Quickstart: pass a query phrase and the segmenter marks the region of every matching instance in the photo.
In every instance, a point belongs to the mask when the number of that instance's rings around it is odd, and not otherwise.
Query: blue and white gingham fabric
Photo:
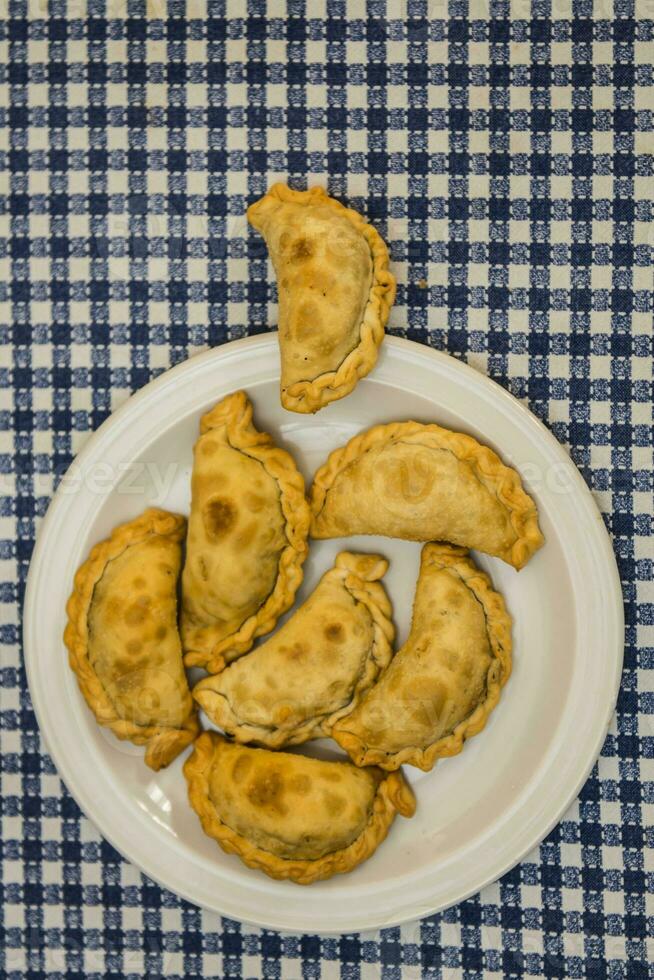
[[[0,719],[1,831],[0,977],[73,977],[387,978],[575,977],[642,978],[654,976],[653,746],[654,654],[652,390],[654,134],[654,0],[245,0],[0,0]],[[271,933],[202,912],[148,881],[106,844],[70,798],[43,750],[26,686],[20,648],[20,610],[34,535],[58,480],[94,428],[148,379],[199,350],[276,324],[276,301],[262,240],[247,230],[244,208],[276,179],[300,188],[318,181],[369,216],[388,240],[399,287],[389,329],[467,360],[527,403],[569,449],[596,496],[616,546],[626,602],[626,661],[619,706],[597,766],[563,821],[519,867],[457,908],[401,928],[336,938]]]

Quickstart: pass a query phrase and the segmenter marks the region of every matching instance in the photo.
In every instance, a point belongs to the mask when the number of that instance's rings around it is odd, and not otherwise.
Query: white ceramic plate
[[[410,342],[387,337],[377,369],[349,396],[310,418],[285,412],[279,404],[277,337],[273,334],[231,343],[175,367],[137,393],[89,439],[54,498],[39,535],[29,575],[25,611],[25,655],[33,703],[49,750],[73,797],[106,838],[152,878],[198,905],[256,924],[284,930],[337,933],[391,925],[429,914],[464,899],[507,871],[547,834],[576,796],[600,750],[617,696],[623,652],[623,613],[620,586],[611,545],[592,497],[569,457],[543,425],[500,387],[455,359]],[[205,836],[187,801],[181,758],[158,775],[144,767],[141,749],[122,743],[96,725],[77,688],[62,641],[66,603],[75,571],[93,544],[150,503],[188,513],[190,472],[199,416],[220,398],[241,387],[254,401],[256,424],[293,452],[307,479],[332,449],[373,424],[411,418],[467,431],[490,445],[519,470],[538,504],[546,545],[519,574],[501,561],[477,556],[507,600],[514,619],[514,672],[486,729],[455,758],[440,762],[430,774],[406,769],[418,795],[418,811],[414,820],[397,819],[387,840],[370,860],[352,873],[304,888],[271,880],[247,868]],[[408,632],[420,545],[383,538],[349,538],[347,548],[380,551],[392,560],[387,580],[401,642]],[[341,541],[313,542],[300,600],[309,593],[342,545]],[[328,743],[314,743],[308,751],[330,751]]]

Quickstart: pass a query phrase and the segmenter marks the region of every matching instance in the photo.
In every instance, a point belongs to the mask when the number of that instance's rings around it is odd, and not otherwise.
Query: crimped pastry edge
[[[200,730],[195,705],[181,729],[159,726],[141,726],[119,717],[113,705],[90,662],[88,655],[88,615],[95,587],[100,580],[108,563],[119,556],[128,548],[154,535],[167,536],[180,543],[183,539],[186,525],[184,517],[156,508],[149,508],[137,518],[116,527],[108,538],[93,546],[88,557],[75,574],[73,591],[70,596],[66,608],[68,620],[64,633],[64,641],[69,653],[69,663],[77,678],[80,691],[99,724],[108,727],[120,739],[146,746],[145,763],[155,771],[166,766],[195,739]]]
[[[366,606],[371,617],[373,626],[373,643],[362,672],[353,688],[351,701],[327,715],[307,720],[293,729],[274,728],[249,723],[231,724],[219,705],[224,703],[229,714],[236,718],[225,695],[211,688],[213,677],[202,678],[193,688],[192,695],[211,720],[242,745],[251,743],[271,749],[300,744],[310,740],[329,736],[335,723],[350,714],[390,662],[393,654],[394,627],[392,621],[392,607],[386,591],[380,582],[388,567],[388,561],[382,556],[341,552],[336,558],[334,566],[325,573],[318,584],[317,589],[326,579],[341,579],[344,587],[355,600]]]
[[[400,771],[385,774],[379,783],[368,823],[364,830],[349,846],[314,860],[302,859],[295,860],[281,858],[258,847],[227,826],[219,817],[209,797],[208,788],[211,769],[218,744],[225,740],[216,732],[206,731],[196,740],[193,751],[184,764],[184,773],[187,780],[189,802],[199,817],[205,834],[215,840],[226,853],[235,854],[248,866],[278,880],[291,880],[298,884],[305,885],[350,871],[371,856],[385,838],[397,812],[409,818],[415,811],[415,796]]]
[[[466,740],[482,731],[499,700],[502,688],[510,677],[512,666],[512,641],[511,634],[512,620],[501,594],[494,590],[489,576],[480,570],[468,555],[467,549],[445,543],[431,543],[424,545],[421,557],[421,572],[424,565],[432,563],[440,567],[453,569],[472,592],[483,607],[488,637],[494,657],[487,674],[486,696],[470,715],[456,726],[453,732],[423,749],[411,746],[392,754],[366,747],[358,736],[335,726],[332,736],[358,766],[376,765],[387,771],[395,771],[403,764],[408,764],[425,771],[431,770],[437,759],[456,755],[461,752]]]
[[[345,446],[335,449],[315,475],[310,494],[310,503],[312,515],[311,533],[313,537],[321,537],[316,526],[328,492],[342,471],[366,452],[392,442],[409,442],[431,448],[444,449],[470,464],[481,483],[496,496],[509,513],[516,540],[504,554],[498,555],[519,571],[545,542],[539,527],[536,504],[524,489],[519,475],[515,469],[508,467],[492,449],[466,434],[446,429],[434,423],[425,424],[412,421],[406,421],[375,426],[351,439]]]
[[[210,651],[184,649],[184,661],[187,666],[202,666],[212,673],[218,673],[228,663],[250,650],[256,637],[271,631],[280,616],[290,608],[303,578],[302,566],[308,554],[308,535],[310,513],[306,499],[304,480],[290,454],[274,444],[272,437],[268,434],[257,430],[253,422],[253,407],[245,391],[237,391],[223,399],[200,419],[200,436],[215,428],[224,427],[228,445],[256,459],[276,482],[280,491],[280,502],[285,521],[286,545],[280,555],[277,578],[273,589],[257,612],[244,621],[236,632],[214,643]],[[197,627],[198,631],[212,627]]]
[[[326,405],[347,395],[353,390],[359,380],[370,372],[376,363],[390,311],[395,300],[396,281],[389,269],[389,256],[387,246],[379,233],[362,215],[330,197],[322,187],[316,186],[306,191],[293,190],[283,183],[277,183],[270,188],[266,195],[251,205],[247,211],[248,221],[260,232],[257,221],[273,204],[288,202],[310,207],[315,204],[327,205],[347,217],[356,230],[365,237],[372,257],[373,275],[369,296],[360,328],[360,339],[358,344],[344,359],[335,371],[326,372],[311,380],[296,382],[281,392],[282,405],[288,410],[300,413],[315,413]]]

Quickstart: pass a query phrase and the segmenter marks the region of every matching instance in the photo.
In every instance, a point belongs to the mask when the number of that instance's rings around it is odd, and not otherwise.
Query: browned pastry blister
[[[302,581],[302,566],[306,557],[309,514],[303,479],[289,453],[276,446],[270,436],[255,429],[252,405],[244,392],[237,392],[225,398],[201,418],[199,438],[194,448],[191,511],[188,524],[186,558],[182,578],[181,632],[186,664],[216,672],[251,648],[257,637],[273,629],[278,618],[289,608]]]
[[[358,766],[377,765],[390,772],[405,763],[429,771],[438,759],[460,753],[466,740],[480,732],[497,704],[504,684],[510,676],[512,658],[511,619],[501,595],[493,589],[489,577],[478,569],[464,549],[445,544],[430,543],[423,548],[420,573],[417,584],[410,635],[379,680],[350,715],[335,724],[332,735]]]
[[[136,519],[116,528],[109,538],[95,545],[75,576],[74,589],[67,605],[68,621],[64,635],[71,667],[77,676],[80,690],[100,725],[109,727],[117,737],[146,747],[145,762],[155,770],[167,765],[198,735],[199,727],[183,666],[180,639],[177,628],[177,584],[181,563],[181,547],[186,525],[185,518],[157,509],[149,509]]]
[[[358,213],[334,200],[320,186],[304,191],[295,191],[282,184],[275,184],[267,194],[248,208],[248,220],[265,238],[277,279],[279,306],[279,336],[281,356],[281,402],[290,411],[311,413],[350,393],[360,378],[368,374],[376,363],[386,324],[395,296],[395,280],[388,267],[388,250],[379,233]]]
[[[215,732],[205,732],[195,743],[194,750],[184,765],[191,805],[199,817],[204,831],[228,853],[237,855],[248,867],[261,870],[271,877],[307,884],[352,870],[373,854],[386,835],[397,813],[410,817],[415,811],[415,797],[399,771],[388,775],[376,768],[359,769],[348,762],[326,761],[230,743]]]

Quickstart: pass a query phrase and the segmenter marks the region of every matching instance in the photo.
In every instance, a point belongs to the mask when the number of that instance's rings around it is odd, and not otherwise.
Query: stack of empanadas
[[[207,834],[254,869],[305,884],[353,869],[376,850],[397,814],[412,816],[416,800],[399,767],[404,763],[429,771],[439,758],[459,754],[466,740],[483,729],[511,672],[511,620],[502,597],[467,553],[473,547],[521,569],[543,542],[534,501],[524,491],[518,473],[470,436],[411,421],[375,426],[332,453],[315,475],[308,501],[302,477],[291,455],[255,427],[248,395],[236,391],[202,416],[194,456],[189,519],[151,508],[93,548],[76,576],[65,639],[80,688],[96,719],[120,737],[146,746],[145,762],[156,771],[195,741],[184,767],[191,802]],[[249,210],[250,219],[266,238],[279,281],[283,404],[295,411],[310,412],[348,393],[374,363],[395,289],[382,240],[364,220],[315,189],[301,194],[279,185]],[[302,579],[309,535],[319,539],[371,534],[424,542],[409,639],[395,654],[391,604],[381,581],[389,564],[383,556],[342,551],[311,594],[274,633],[279,618],[291,608]],[[330,736],[352,760],[326,761],[279,749]],[[190,691],[183,664],[209,671]],[[200,731],[197,706],[223,734]]]

